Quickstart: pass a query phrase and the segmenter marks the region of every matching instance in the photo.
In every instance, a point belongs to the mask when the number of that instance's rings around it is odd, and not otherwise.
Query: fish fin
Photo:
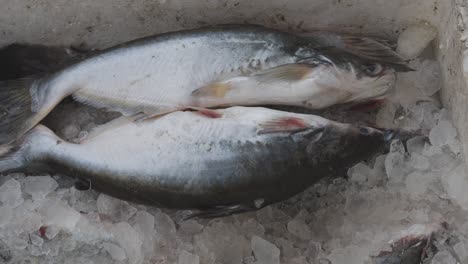
[[[31,91],[31,87],[36,79],[30,78],[24,78],[22,79],[12,80],[0,82],[0,144],[7,144],[12,142],[21,136],[37,124],[36,117],[39,113],[32,110],[33,102]]]
[[[287,64],[268,69],[258,72],[253,74],[252,77],[256,79],[257,81],[266,83],[270,82],[283,81],[291,82],[292,81],[298,81],[306,78],[312,72],[315,65],[311,64],[299,63],[294,64]]]
[[[199,107],[189,107],[186,109],[190,109],[193,110],[202,115],[211,118],[220,118],[223,116],[222,113],[219,112],[215,110]]]
[[[259,124],[259,128],[256,133],[260,135],[263,134],[277,133],[292,132],[298,132],[303,131],[310,127],[310,124],[306,120],[296,117],[281,117],[273,119],[264,122]]]
[[[389,44],[389,42],[384,41],[381,39],[375,39],[367,37],[347,36],[341,36],[344,51],[346,51],[363,58],[382,63],[389,64],[395,68],[395,70],[404,72],[411,71],[415,71],[408,65],[408,61],[395,51],[392,48]]]
[[[41,146],[52,144],[56,144],[61,141],[54,133],[47,128],[41,125],[38,125],[22,137],[7,145],[2,145],[0,148],[0,173],[10,172],[16,170],[25,166],[32,161],[31,157],[40,155],[42,152]]]
[[[103,97],[93,93],[89,93],[84,91],[79,90],[72,94],[73,99],[81,103],[100,109],[105,109],[111,111],[116,111],[121,113],[125,116],[131,117],[138,116],[140,121],[156,116],[166,114],[170,112],[175,111],[182,108],[175,105],[158,105],[156,102],[154,105],[150,105],[146,102],[131,101],[130,99],[110,98]]]
[[[182,220],[199,219],[211,219],[215,218],[226,217],[232,215],[246,212],[253,211],[260,209],[253,204],[237,204],[239,205],[219,206],[218,206],[204,210],[195,213],[191,213]]]
[[[192,92],[192,95],[197,97],[206,96],[221,98],[223,98],[226,94],[231,88],[231,87],[228,83],[222,82],[214,82],[207,85],[197,89]]]
[[[27,77],[33,75],[50,73],[61,69],[70,64],[80,60],[85,57],[83,52],[76,51],[70,48],[55,46],[47,46],[35,44],[24,44],[14,43],[0,49],[0,80],[9,80]]]

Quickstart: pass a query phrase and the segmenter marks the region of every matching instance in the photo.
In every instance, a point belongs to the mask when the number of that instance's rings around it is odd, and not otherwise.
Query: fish
[[[378,153],[390,139],[391,132],[339,123],[316,116],[285,112],[259,107],[244,107],[239,106],[219,110],[222,118],[210,118],[195,111],[180,111],[140,122],[128,122],[117,129],[110,129],[89,138],[78,144],[68,142],[61,139],[44,126],[38,125],[19,140],[0,149],[0,172],[62,173],[82,180],[98,191],[129,201],[173,209],[199,209],[198,217],[217,217],[262,208],[267,205],[281,201],[299,193],[322,178],[342,176],[346,173],[347,168]]]
[[[237,105],[256,106],[267,104],[297,105],[309,108],[322,108],[336,104],[354,101],[363,101],[381,97],[393,86],[395,79],[395,68],[402,69],[406,64],[396,52],[391,52],[383,45],[362,45],[359,50],[371,52],[377,57],[381,54],[378,62],[367,57],[345,52],[342,48],[331,47],[313,40],[256,25],[219,25],[167,33],[136,40],[94,53],[90,56],[61,70],[38,77],[28,77],[0,82],[0,144],[11,143],[36,125],[64,98],[71,96],[79,102],[95,107],[115,111],[139,121],[179,110],[224,107]]]

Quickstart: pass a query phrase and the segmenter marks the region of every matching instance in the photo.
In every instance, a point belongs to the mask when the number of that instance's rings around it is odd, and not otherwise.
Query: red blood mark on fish
[[[39,229],[39,233],[42,238],[44,238],[46,234],[47,228],[47,226],[41,226]]]
[[[373,110],[377,109],[383,105],[385,101],[385,99],[376,99],[371,101],[355,105],[350,107],[349,109],[350,111],[365,112],[373,111]]]
[[[285,128],[296,129],[300,129],[307,128],[307,125],[302,119],[293,117],[290,117],[286,118],[282,118],[277,120],[276,124]]]
[[[222,114],[213,110],[206,109],[204,110],[198,110],[198,114],[199,113],[207,117],[212,118],[221,118],[222,116]]]

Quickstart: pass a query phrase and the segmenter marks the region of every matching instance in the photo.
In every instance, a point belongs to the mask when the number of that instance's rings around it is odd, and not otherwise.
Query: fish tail
[[[33,106],[34,102],[33,98],[32,89],[36,80],[33,78],[23,78],[21,79],[4,81],[0,82],[0,145],[12,143],[12,142],[20,137],[34,126],[41,119],[38,115],[43,114],[39,111],[34,111]]]
[[[11,144],[0,146],[0,173],[4,173],[14,171],[22,168],[28,165],[29,163],[34,161],[46,153],[46,149],[53,144],[56,144],[56,142],[61,141],[54,133],[44,126],[38,125],[28,133]]]

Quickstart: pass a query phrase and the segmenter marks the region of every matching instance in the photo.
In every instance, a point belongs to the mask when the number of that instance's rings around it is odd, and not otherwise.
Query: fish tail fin
[[[0,82],[0,145],[4,144],[8,144],[19,138],[21,136],[34,126],[38,121],[36,117],[39,113],[32,110],[33,102],[31,88],[35,82],[35,78],[23,78],[21,79],[4,81]]]
[[[28,133],[21,138],[10,144],[0,146],[0,173],[10,172],[24,167],[45,153],[46,147],[50,146],[60,140],[54,133],[44,126],[38,125]]]

